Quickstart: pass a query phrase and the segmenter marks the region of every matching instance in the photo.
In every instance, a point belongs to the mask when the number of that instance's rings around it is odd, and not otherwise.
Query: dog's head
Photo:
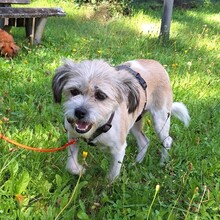
[[[10,42],[2,41],[0,43],[0,51],[2,56],[8,57],[12,57],[16,56],[19,50],[19,48],[14,42]]]
[[[79,136],[89,138],[96,130],[107,122],[111,114],[116,111],[120,104],[124,101],[127,105],[127,110],[129,114],[135,111],[139,104],[139,92],[140,86],[137,80],[130,74],[125,71],[118,71],[107,63],[101,60],[85,61],[79,63],[75,63],[70,60],[65,60],[63,65],[56,69],[56,73],[53,79],[52,86],[55,102],[60,103],[62,98],[62,92],[65,97],[64,108],[64,112],[66,119]]]

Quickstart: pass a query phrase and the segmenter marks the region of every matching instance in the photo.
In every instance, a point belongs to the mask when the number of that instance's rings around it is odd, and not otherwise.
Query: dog
[[[11,35],[5,31],[1,29],[0,30],[0,48],[1,56],[7,57],[8,58],[12,58],[16,56],[19,50],[19,48],[15,43],[13,38],[12,35]]]
[[[61,103],[63,94],[65,97],[64,105],[65,126],[68,132],[68,139],[79,138],[83,138],[87,142],[108,147],[112,156],[111,166],[108,175],[109,180],[113,181],[119,176],[127,144],[126,140],[130,131],[133,134],[137,142],[138,150],[136,162],[142,162],[148,148],[149,141],[142,130],[143,115],[148,112],[151,114],[155,130],[163,146],[161,154],[161,166],[169,159],[168,151],[171,147],[172,139],[169,134],[170,124],[170,116],[173,115],[179,119],[187,126],[189,125],[190,117],[186,106],[180,102],[173,102],[171,86],[168,74],[164,68],[159,62],[152,60],[139,59],[126,62],[119,66],[114,67],[102,60],[88,60],[77,63],[69,59],[65,59],[63,65],[57,68],[52,83],[52,88],[55,102]],[[73,174],[79,174],[85,171],[84,167],[78,163],[78,147],[75,145],[68,148],[68,152],[67,169]]]

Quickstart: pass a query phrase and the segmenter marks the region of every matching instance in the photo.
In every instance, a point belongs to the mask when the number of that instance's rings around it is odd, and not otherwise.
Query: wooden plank
[[[30,4],[30,0],[0,0],[0,4]]]
[[[64,16],[66,15],[62,8],[18,8],[4,7],[0,7],[0,18],[31,18],[35,17],[36,18],[41,17],[60,16]]]

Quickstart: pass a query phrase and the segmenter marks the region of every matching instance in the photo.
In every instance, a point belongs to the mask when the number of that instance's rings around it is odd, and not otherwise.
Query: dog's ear
[[[64,86],[68,80],[69,78],[70,72],[70,68],[67,63],[63,63],[65,64],[61,66],[56,69],[56,73],[54,77],[53,76],[52,87],[53,93],[55,102],[57,103],[61,103],[62,95],[62,91]]]
[[[128,78],[123,80],[123,85],[125,90],[126,100],[128,111],[128,113],[131,113],[135,111],[139,104],[140,100],[139,85],[136,79],[135,79]]]
[[[13,43],[10,45],[15,55],[17,54],[20,48],[14,43]]]

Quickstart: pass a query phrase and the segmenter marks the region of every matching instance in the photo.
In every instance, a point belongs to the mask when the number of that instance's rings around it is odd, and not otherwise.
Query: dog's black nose
[[[88,111],[84,108],[83,107],[75,109],[75,115],[78,119],[82,119],[86,116],[87,112]]]

